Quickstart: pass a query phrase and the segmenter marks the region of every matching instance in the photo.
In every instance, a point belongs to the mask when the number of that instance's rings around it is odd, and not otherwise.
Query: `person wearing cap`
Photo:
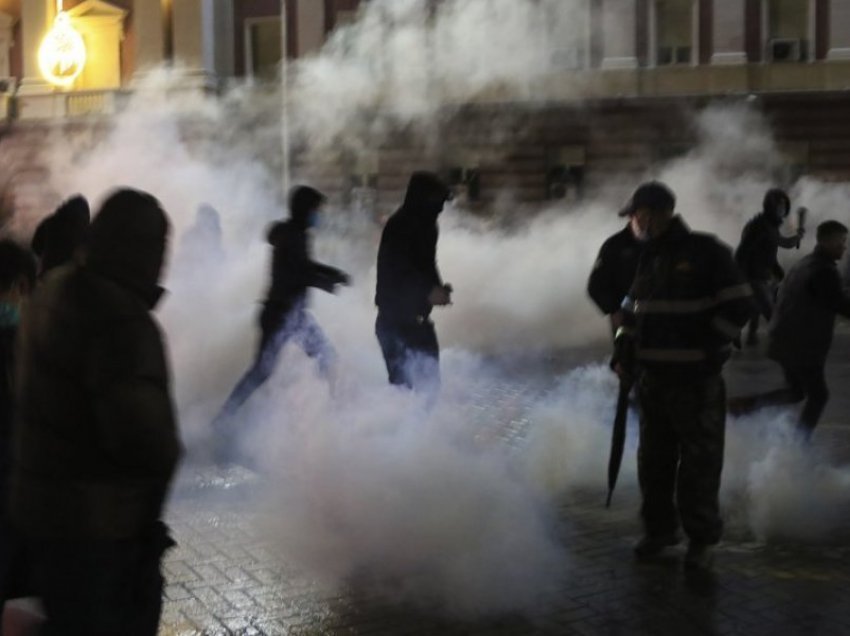
[[[609,317],[613,335],[622,323],[621,305],[633,281],[646,239],[645,232],[639,227],[635,213],[634,201],[630,200],[619,212],[619,217],[628,217],[628,223],[623,229],[611,236],[602,244],[588,281],[588,294],[600,310]]]
[[[9,503],[11,518],[25,544],[33,589],[42,600],[48,618],[44,633],[63,634],[153,636],[158,632],[163,584],[160,566],[163,553],[173,543],[162,520],[164,505],[181,453],[163,337],[151,313],[162,293],[159,283],[170,224],[157,199],[146,193],[124,188],[109,196],[92,222],[84,262],[68,264],[45,277],[32,295],[18,331],[17,411]]]
[[[725,385],[720,372],[731,351],[731,344],[749,317],[751,291],[734,262],[731,250],[711,235],[693,232],[675,212],[675,195],[665,184],[653,181],[640,186],[633,195],[634,214],[640,227],[649,237],[629,293],[623,302],[623,326],[618,330],[612,367],[623,377],[635,378],[641,415],[638,472],[643,501],[641,511],[645,535],[635,547],[637,558],[651,558],[677,542],[680,522],[690,541],[684,564],[690,568],[708,568],[712,562],[712,546],[718,542],[722,528],[718,500],[724,443],[726,406]]]
[[[451,194],[449,189],[435,174],[428,172],[414,172],[410,179],[403,204],[388,220],[382,233],[377,260],[377,281],[375,303],[377,307],[376,334],[385,362],[390,384],[436,393],[439,382],[439,346],[433,322],[429,319],[434,306],[448,306],[451,302],[452,287],[442,281],[436,262],[438,231],[437,220]]]
[[[314,287],[333,294],[338,285],[349,285],[349,276],[340,270],[312,260],[309,231],[318,226],[325,195],[308,186],[295,186],[290,193],[290,219],[272,224],[266,237],[273,248],[271,271],[271,284],[259,319],[261,336],[254,361],[236,385],[212,424],[218,437],[214,451],[216,461],[227,462],[233,454],[233,434],[229,422],[244,402],[272,375],[281,351],[288,341],[295,341],[308,356],[317,360],[321,374],[330,379],[335,356],[334,351],[314,317],[307,309],[308,289]]]
[[[806,230],[799,226],[795,235],[786,237],[781,235],[780,228],[790,212],[790,199],[783,190],[776,188],[767,191],[764,197],[762,211],[747,222],[742,232],[741,240],[735,252],[735,259],[753,289],[753,309],[749,323],[746,344],[753,346],[758,342],[757,335],[759,320],[762,315],[768,323],[772,317],[777,285],[784,277],[784,272],[777,259],[778,248],[798,248]]]

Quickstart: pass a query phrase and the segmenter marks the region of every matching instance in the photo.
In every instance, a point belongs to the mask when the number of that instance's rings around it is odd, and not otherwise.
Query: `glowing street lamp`
[[[63,0],[57,0],[57,13],[53,26],[44,39],[39,49],[38,56],[39,67],[44,77],[52,84],[65,88],[70,87],[82,71],[86,61],[86,50],[82,35],[71,26],[70,17],[63,10]]]

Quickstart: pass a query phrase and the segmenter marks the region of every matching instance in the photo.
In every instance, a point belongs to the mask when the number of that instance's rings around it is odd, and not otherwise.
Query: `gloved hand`
[[[631,335],[622,328],[620,328],[615,336],[614,345],[614,350],[611,361],[609,366],[618,376],[621,382],[632,383],[636,374],[636,367],[635,344]]]

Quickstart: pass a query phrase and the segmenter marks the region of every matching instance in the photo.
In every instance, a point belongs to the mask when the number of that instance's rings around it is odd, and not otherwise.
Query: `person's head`
[[[35,284],[36,274],[36,262],[34,256],[30,251],[11,240],[5,239],[0,241],[0,301],[18,307],[21,303],[31,292]]]
[[[766,192],[763,201],[763,212],[772,217],[776,222],[781,222],[786,218],[790,211],[790,199],[784,190],[777,188],[772,188]]]
[[[62,265],[72,260],[76,252],[86,244],[90,222],[90,211],[88,202],[82,195],[75,195],[62,203],[53,214],[43,219],[37,228],[31,242],[31,248],[39,260],[41,273]]]
[[[327,199],[322,193],[315,189],[308,186],[296,186],[291,190],[289,198],[289,205],[291,218],[294,223],[302,228],[307,228],[316,227],[319,223],[321,209]]]
[[[817,245],[818,249],[834,260],[837,261],[841,260],[847,248],[848,227],[843,224],[834,220],[828,220],[818,225],[816,233]]]
[[[451,190],[435,173],[424,171],[417,171],[412,174],[408,184],[403,207],[412,213],[421,216],[425,220],[435,220],[443,210],[446,201],[451,199]]]
[[[659,181],[650,181],[639,186],[635,191],[627,204],[620,213],[621,216],[630,216],[630,225],[635,236],[640,240],[656,238],[664,233],[672,220],[674,213],[676,199],[674,194],[669,187]]]
[[[152,306],[159,297],[161,291],[158,284],[164,263],[169,229],[169,221],[158,200],[146,192],[126,188],[115,191],[105,200],[91,225],[90,239],[86,265],[102,275],[135,292]]]

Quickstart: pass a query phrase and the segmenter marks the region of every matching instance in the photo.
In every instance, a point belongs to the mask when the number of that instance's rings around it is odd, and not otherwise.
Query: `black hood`
[[[784,215],[781,215],[778,211],[780,204],[784,203],[785,215],[790,212],[790,199],[785,191],[778,188],[774,188],[767,191],[763,200],[763,213],[767,215],[776,225],[781,225],[784,219]]]
[[[72,259],[76,250],[84,245],[87,239],[90,222],[90,211],[88,202],[84,197],[77,195],[67,200],[51,215],[45,218],[38,226],[32,240],[31,245],[32,250],[41,260],[41,273],[64,264]]]
[[[451,192],[448,186],[434,173],[422,171],[418,171],[413,173],[409,181],[402,209],[405,214],[415,215],[426,220],[435,220],[442,210],[445,202],[451,198]]]
[[[91,225],[87,264],[90,269],[139,295],[151,308],[155,305],[162,292],[158,284],[163,264],[169,227],[169,221],[158,200],[145,192],[129,189],[122,189],[113,193],[104,203]]]
[[[310,214],[325,202],[325,196],[316,189],[306,186],[297,186],[291,190],[289,203],[291,222],[300,229],[306,229],[308,225]]]

